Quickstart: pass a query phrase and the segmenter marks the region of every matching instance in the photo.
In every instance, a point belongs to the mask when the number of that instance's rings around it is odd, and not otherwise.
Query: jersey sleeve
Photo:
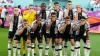
[[[90,30],[90,24],[87,22],[85,25],[85,29],[88,30]]]

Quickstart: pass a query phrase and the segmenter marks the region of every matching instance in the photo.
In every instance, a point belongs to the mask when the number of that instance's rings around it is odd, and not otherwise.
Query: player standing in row
[[[14,55],[12,56],[22,56],[20,55],[16,55],[16,48],[19,48],[17,46],[21,39],[22,36],[24,41],[25,40],[26,43],[27,41],[27,49],[28,55],[26,56],[30,56],[31,47],[30,34],[30,29],[31,29],[30,25],[29,25],[27,20],[25,18],[22,23],[22,25],[21,23],[17,30],[15,35],[14,42],[14,47],[13,52],[14,50]]]
[[[13,13],[10,17],[9,15],[9,19],[8,17],[10,25],[9,29],[8,42],[8,56],[11,56],[11,49],[13,38],[15,34],[17,29],[22,22],[22,16],[19,15],[19,12],[17,7],[14,7],[14,15]],[[19,49],[18,50],[20,53],[20,46],[18,42]],[[12,53],[15,54],[15,53],[16,52]],[[18,54],[20,54],[19,52]]]
[[[32,56],[34,56],[35,41],[36,39],[36,37],[39,43],[38,47],[39,45],[39,56],[42,56],[42,51],[43,47],[42,40],[42,28],[43,24],[42,26],[42,20],[40,15],[38,14],[36,15],[36,19],[32,24],[31,33],[30,37],[31,35],[31,42],[32,46],[31,44],[32,50]]]
[[[34,8],[33,5],[29,5],[29,9],[24,11],[23,15],[23,19],[27,19],[28,20],[28,24],[31,26],[32,26],[32,22],[36,19],[36,11],[32,9]],[[23,47],[22,52],[23,50],[23,55],[26,56],[26,50],[25,45],[25,41],[23,39]]]
[[[57,55],[58,55],[58,46],[59,48],[58,43],[58,37],[57,39],[58,35],[57,36],[58,32],[58,28],[59,20],[57,20],[57,14],[54,12],[51,13],[51,17],[46,23],[46,36],[48,37],[45,37],[49,39],[49,43],[50,42],[50,38],[54,39],[54,44],[56,45],[54,50],[55,50],[54,54]],[[47,51],[47,55],[48,54],[49,44],[48,47],[46,51]]]
[[[76,41],[75,46],[75,56],[81,56],[80,51],[80,40],[82,39],[84,42],[84,56],[89,56],[90,52],[90,45],[89,34],[89,30],[90,26],[88,22],[87,23],[87,18],[83,16],[81,16],[79,21],[77,21],[77,23],[74,29],[75,32],[76,30],[75,35],[76,35],[75,40]]]
[[[65,44],[64,48],[65,46],[64,56],[68,56],[67,55],[66,49],[67,51],[66,47],[67,49],[67,45],[68,43],[66,42],[70,41],[72,46],[71,47],[71,56],[74,56],[74,46],[75,40],[74,42],[75,38],[73,35],[73,28],[75,27],[73,27],[75,23],[72,22],[70,17],[66,17],[65,20],[66,21],[61,22],[58,26],[59,35],[58,33],[59,37],[60,38],[65,40],[65,42],[64,46]],[[62,40],[59,40],[60,43],[59,43],[61,47],[62,50]]]

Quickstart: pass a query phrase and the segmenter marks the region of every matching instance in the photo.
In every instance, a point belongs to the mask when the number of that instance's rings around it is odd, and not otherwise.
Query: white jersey
[[[84,30],[89,30],[90,28],[90,26],[88,22],[86,23],[84,28],[86,29]],[[80,27],[78,30],[77,28],[75,35],[78,35],[79,33]],[[80,22],[76,22],[76,25],[75,23],[73,27],[77,26],[81,23]],[[86,32],[85,31],[84,36],[86,36]]]
[[[83,17],[88,18],[88,14],[84,12],[80,13],[83,15],[81,16],[85,16]],[[76,15],[77,11],[74,12],[74,18]]]
[[[64,20],[64,12],[63,11],[59,11],[59,15],[57,19],[57,20],[61,21]],[[51,14],[52,12],[56,12],[57,11],[51,10]]]
[[[69,34],[73,34],[73,30],[72,30],[74,27],[75,22],[71,21],[71,28]],[[63,21],[58,25],[58,29],[64,26],[66,23],[67,22]],[[64,33],[66,29],[65,29],[60,32],[60,33]]]
[[[59,20],[56,20],[56,24],[54,25],[56,25],[54,31],[56,35],[58,32],[58,26],[60,22]],[[51,19],[50,19],[46,21],[46,25],[48,25],[51,21]],[[49,29],[45,31],[47,32],[45,33],[50,33],[50,29]]]
[[[23,26],[23,23],[21,23],[18,28],[15,34],[17,35],[20,30],[22,30]],[[27,29],[26,35],[28,35],[29,31],[30,33],[31,26],[29,25],[28,24]]]
[[[10,25],[9,30],[9,31],[13,31],[13,25],[14,19],[14,15],[11,15],[8,17]],[[22,16],[19,16],[18,19],[18,24],[17,29],[19,26],[22,22]]]

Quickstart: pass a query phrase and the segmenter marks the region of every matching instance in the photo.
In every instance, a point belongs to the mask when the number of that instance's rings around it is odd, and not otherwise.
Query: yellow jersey
[[[30,11],[29,10],[25,10],[23,13],[23,19],[27,19],[28,20],[28,24],[31,26],[32,26],[32,22],[36,19],[36,11],[34,11],[30,14],[29,15]]]

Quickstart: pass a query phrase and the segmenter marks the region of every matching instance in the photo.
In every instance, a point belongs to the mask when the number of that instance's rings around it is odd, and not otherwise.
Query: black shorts
[[[50,34],[50,37],[53,39],[58,38],[58,34]]]
[[[28,35],[15,35],[14,41],[15,40],[21,41],[20,40],[22,36],[23,40],[27,41],[27,39]]]
[[[83,43],[86,43],[86,39],[87,41],[86,36],[76,36],[75,39],[75,41],[80,41],[81,39],[85,42]]]
[[[31,41],[36,39],[37,37],[37,40],[42,40],[42,37],[40,33],[30,33]]]
[[[58,33],[58,38],[62,38],[63,39],[64,38],[63,33]]]
[[[45,38],[51,38],[51,37],[49,33],[46,33],[45,36]]]
[[[9,31],[8,36],[8,38],[13,38],[16,32],[17,31]]]
[[[75,39],[75,37],[73,35],[69,34],[70,35],[64,34],[63,35],[64,40],[66,40],[70,41],[71,39]]]

